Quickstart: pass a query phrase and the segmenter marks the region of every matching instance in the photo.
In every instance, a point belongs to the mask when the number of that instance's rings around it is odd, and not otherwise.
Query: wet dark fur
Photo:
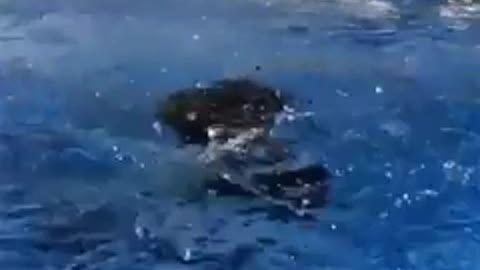
[[[247,79],[231,79],[218,81],[207,87],[182,89],[169,96],[158,104],[158,109],[156,115],[157,120],[167,125],[175,131],[182,141],[187,144],[197,144],[205,146],[209,143],[207,128],[213,125],[220,125],[230,129],[244,129],[259,127],[267,130],[274,126],[275,115],[282,111],[287,101],[278,91]],[[284,170],[279,172],[274,171],[270,173],[254,174],[252,182],[266,196],[287,201],[296,207],[303,208],[302,203],[306,198],[309,202],[308,207],[317,208],[325,205],[328,188],[327,179],[331,176],[326,168],[317,164],[313,164],[301,168]],[[218,176],[220,181],[207,181],[206,188],[215,190],[219,196],[255,196],[242,188],[225,180]],[[296,191],[302,195],[294,196],[288,194],[287,190]],[[188,116],[195,113],[194,118]],[[266,140],[270,140],[267,136]]]
[[[331,177],[330,172],[322,166],[313,163],[312,165],[300,168],[278,172],[266,173],[258,173],[253,175],[253,183],[258,186],[263,187],[265,194],[274,198],[281,198],[285,200],[289,200],[294,206],[301,207],[302,199],[308,199],[309,203],[308,207],[313,208],[317,208],[325,206],[327,202],[328,186],[327,179]],[[207,188],[211,190],[215,190],[220,196],[245,196],[252,197],[253,195],[241,189],[241,188],[226,181],[208,181]],[[302,190],[303,197],[292,196],[288,196],[284,190],[287,188]],[[304,188],[307,184],[311,188]]]
[[[221,125],[232,128],[257,127],[268,127],[273,125],[275,114],[282,110],[285,100],[274,90],[268,87],[258,84],[246,79],[239,79],[237,80],[229,79],[214,82],[211,86],[202,88],[192,88],[182,89],[160,102],[157,107],[156,118],[174,129],[184,143],[206,145],[208,141],[207,127],[214,125]],[[194,114],[195,120],[190,119],[188,114]]]

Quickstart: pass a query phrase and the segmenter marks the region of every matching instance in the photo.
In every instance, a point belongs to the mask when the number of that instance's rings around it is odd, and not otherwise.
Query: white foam
[[[163,132],[163,129],[161,123],[157,121],[155,121],[152,125],[153,129],[155,130],[158,135],[162,136]]]

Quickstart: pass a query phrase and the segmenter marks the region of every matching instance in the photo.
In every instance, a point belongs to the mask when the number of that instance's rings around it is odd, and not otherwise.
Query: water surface
[[[387,269],[477,269],[480,250],[478,242],[479,218],[474,208],[478,203],[479,112],[480,29],[478,4],[459,1],[371,1],[353,0],[319,1],[308,0],[234,1],[201,0],[175,1],[58,1],[6,0],[0,2],[0,212],[0,266],[4,269]],[[296,138],[298,149],[306,159],[324,161],[335,175],[327,207],[316,211],[317,221],[275,220],[265,214],[245,211],[262,203],[238,198],[214,198],[202,203],[182,203],[182,194],[203,175],[190,152],[177,149],[171,134],[159,137],[152,128],[155,100],[183,87],[234,75],[247,75],[292,94],[301,101],[301,108],[315,113],[314,125],[300,124],[285,128]]]

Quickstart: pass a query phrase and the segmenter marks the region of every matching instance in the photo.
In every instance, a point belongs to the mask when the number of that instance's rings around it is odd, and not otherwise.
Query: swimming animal
[[[202,146],[205,151],[198,157],[215,175],[211,181],[206,181],[206,188],[213,190],[220,196],[254,196],[265,200],[276,206],[283,206],[301,215],[309,208],[321,207],[325,204],[328,188],[327,180],[331,175],[324,166],[317,164],[297,167],[290,165],[295,157],[286,144],[270,135],[281,113],[294,110],[288,105],[290,97],[273,88],[245,78],[216,80],[207,86],[180,89],[157,103],[155,117],[157,121],[171,128],[178,136],[183,144],[192,144]]]
[[[212,137],[221,133],[212,133],[222,131],[221,136],[232,137],[237,135],[238,131],[242,131],[248,128],[267,128],[273,126],[275,114],[281,111],[286,100],[275,90],[246,79],[228,79],[214,82],[211,86],[181,89],[160,102],[157,107],[156,118],[173,128],[178,134],[184,143],[201,144],[206,146]]]

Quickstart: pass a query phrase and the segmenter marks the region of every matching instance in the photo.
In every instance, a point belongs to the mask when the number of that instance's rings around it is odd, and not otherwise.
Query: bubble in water
[[[397,198],[396,200],[395,198],[394,206],[397,208],[401,208],[403,203],[402,199],[401,198]]]
[[[439,195],[439,192],[431,189],[426,189],[422,191],[421,190],[420,194],[425,196],[434,197]]]
[[[456,164],[455,161],[449,160],[443,163],[443,168],[446,169],[450,169],[454,168]]]
[[[310,200],[308,199],[302,199],[302,205],[304,206],[308,206],[310,204]]]
[[[355,168],[356,167],[352,164],[349,164],[347,167],[347,171],[352,172]]]
[[[344,97],[348,97],[350,96],[349,93],[346,92],[340,89],[336,89],[336,93],[341,96]]]
[[[162,135],[163,131],[162,127],[160,123],[156,121],[156,123],[155,121],[152,125],[153,129],[158,133],[156,134]]]
[[[135,225],[135,232],[136,236],[140,239],[146,239],[144,238],[148,237],[148,231],[145,227],[137,225],[136,227]]]
[[[186,248],[184,253],[183,256],[183,260],[187,262],[191,260],[192,258],[192,252],[190,248]]]

